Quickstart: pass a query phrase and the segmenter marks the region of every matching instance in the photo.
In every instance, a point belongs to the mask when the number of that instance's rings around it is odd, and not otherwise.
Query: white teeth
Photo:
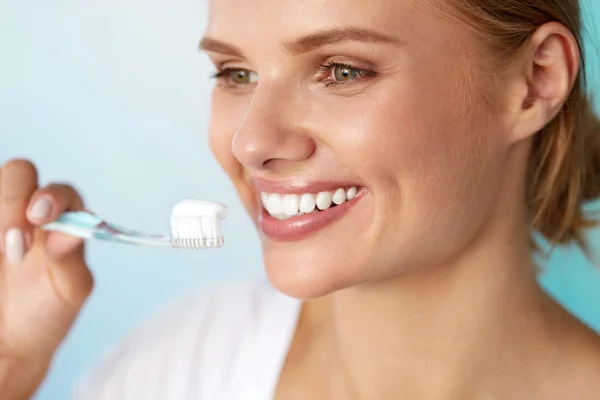
[[[356,187],[352,187],[348,189],[346,194],[347,200],[350,200],[357,196],[358,190]]]
[[[282,196],[278,194],[274,193],[272,193],[268,195],[266,208],[268,212],[272,215],[276,215],[281,214],[283,213],[282,200]]]
[[[329,209],[333,205],[340,205],[356,197],[358,193],[358,187],[353,187],[346,189],[340,188],[332,192],[321,192],[316,195],[307,193],[301,195],[291,194],[282,194],[262,192],[260,196],[261,200],[263,206],[271,216],[280,220],[284,220],[294,217],[317,212]]]
[[[266,209],[267,207],[268,197],[268,193],[264,192],[261,192],[261,200],[262,204]]]
[[[293,216],[297,214],[299,210],[300,196],[292,194],[288,194],[283,196],[282,207],[284,214],[288,216]]]
[[[336,190],[332,197],[332,201],[337,205],[340,205],[346,201],[346,191],[342,188],[340,188]]]
[[[321,192],[317,194],[316,200],[316,204],[320,211],[321,210],[325,210],[331,207],[332,199],[332,193],[330,192]]]
[[[300,212],[305,213],[309,213],[315,210],[316,205],[315,198],[312,194],[303,194],[300,199],[300,203],[299,208]]]

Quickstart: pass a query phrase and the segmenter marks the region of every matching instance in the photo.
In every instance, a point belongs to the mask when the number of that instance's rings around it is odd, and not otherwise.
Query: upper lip
[[[356,181],[348,180],[316,180],[304,178],[290,178],[278,180],[260,178],[252,178],[253,185],[258,191],[268,193],[291,194],[316,193],[328,191],[333,191],[339,188],[347,188],[354,187],[361,188],[365,186]]]

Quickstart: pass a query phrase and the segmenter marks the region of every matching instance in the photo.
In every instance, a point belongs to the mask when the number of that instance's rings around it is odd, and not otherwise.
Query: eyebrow
[[[303,37],[284,42],[283,47],[293,54],[300,54],[308,52],[327,45],[348,41],[354,41],[374,43],[401,43],[398,39],[392,37],[376,31],[355,27],[350,27],[346,28],[336,28],[319,31]],[[241,50],[234,46],[207,36],[202,39],[199,46],[202,50],[243,58]]]
[[[299,54],[308,52],[323,46],[348,41],[354,41],[376,43],[376,42],[385,43],[400,43],[397,39],[379,32],[362,28],[354,27],[348,27],[346,28],[336,28],[320,31],[301,38],[289,41],[284,43],[284,47],[293,54]]]
[[[243,58],[242,52],[236,47],[228,44],[209,37],[204,37],[201,41],[199,46],[201,50],[223,54],[241,58]]]

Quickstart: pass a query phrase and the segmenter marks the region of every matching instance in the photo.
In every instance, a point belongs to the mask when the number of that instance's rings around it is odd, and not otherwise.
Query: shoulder
[[[274,332],[268,328],[274,322],[292,318],[299,301],[280,294],[266,282],[258,281],[224,286],[184,297],[167,306],[133,332],[97,365],[82,382],[75,394],[75,399],[123,399],[156,398],[183,399],[192,398],[191,392],[195,393],[193,398],[213,398],[209,392],[230,383],[232,373],[243,366],[245,361],[254,358],[256,349]],[[204,379],[211,384],[203,384]]]
[[[595,400],[600,398],[600,337],[597,332],[577,319],[567,331],[564,341],[557,350],[560,357],[557,367],[552,371],[551,376],[547,377],[547,387],[548,391],[545,398]]]
[[[564,395],[571,394],[569,395],[578,394],[574,398],[589,399],[591,400],[600,398],[600,335],[586,326],[585,331],[578,338],[578,343],[573,348],[572,353],[574,358],[570,369],[572,376],[570,381],[572,390]]]

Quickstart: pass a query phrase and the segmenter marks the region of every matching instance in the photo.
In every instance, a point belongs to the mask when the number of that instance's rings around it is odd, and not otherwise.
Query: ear
[[[537,30],[532,37],[522,57],[519,84],[517,98],[512,99],[518,106],[513,108],[514,123],[512,131],[512,141],[518,141],[534,135],[552,121],[561,110],[572,90],[580,70],[580,50],[576,39],[572,32],[562,24],[556,22],[552,22],[544,25]]]

